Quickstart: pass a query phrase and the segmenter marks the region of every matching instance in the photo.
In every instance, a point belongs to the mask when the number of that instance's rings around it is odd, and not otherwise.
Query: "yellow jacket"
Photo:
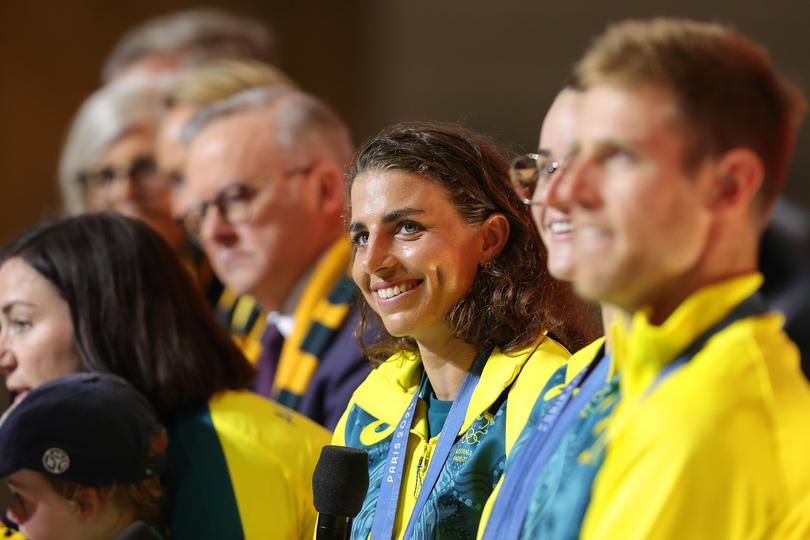
[[[774,313],[740,320],[716,334],[691,361],[668,377],[648,396],[648,389],[660,371],[694,340],[760,286],[762,277],[753,273],[706,287],[690,297],[660,326],[651,325],[645,312],[635,313],[629,326],[615,323],[611,330],[611,350],[619,372],[622,399],[609,422],[606,458],[596,478],[591,503],[585,517],[581,537],[585,539],[676,539],[810,538],[810,512],[800,512],[801,503],[806,507],[810,490],[810,433],[807,414],[810,410],[810,387],[800,371],[798,350],[782,331],[783,316]]]
[[[228,390],[213,397],[207,404],[179,413],[168,426],[172,487],[170,499],[169,526],[172,539],[214,540],[228,538],[293,540],[311,538],[314,529],[316,516],[312,500],[312,475],[322,447],[330,439],[327,431],[307,418],[252,392]]]
[[[488,359],[473,395],[457,441],[415,528],[415,536],[473,536],[477,529],[481,512],[503,470],[507,453],[526,421],[537,394],[551,375],[569,356],[565,349],[550,338],[542,336],[534,345],[518,353],[506,354],[496,349]],[[422,370],[418,355],[400,352],[375,369],[356,391],[333,436],[333,444],[362,448],[369,452],[369,491],[361,511],[353,524],[352,538],[366,538],[369,534],[392,432],[420,385]],[[420,400],[417,406],[409,438],[398,510],[393,535],[401,539],[439,436],[428,439],[426,405]],[[428,508],[440,509],[429,513]]]

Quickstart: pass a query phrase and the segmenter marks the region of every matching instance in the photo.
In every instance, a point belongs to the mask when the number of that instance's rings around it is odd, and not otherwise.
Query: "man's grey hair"
[[[78,214],[87,211],[84,190],[79,178],[110,145],[131,129],[142,126],[154,126],[160,116],[165,96],[172,84],[172,77],[155,78],[140,76],[126,78],[103,87],[86,99],[75,116],[70,127],[63,147],[59,165],[59,182],[65,211],[70,214]]]
[[[311,95],[295,89],[281,86],[251,88],[231,97],[199,109],[182,129],[181,138],[187,146],[207,127],[219,120],[251,110],[262,110],[271,112],[272,121],[266,128],[273,129],[277,145],[289,155],[302,155],[312,156],[324,151],[345,170],[349,168],[353,155],[354,149],[349,129],[340,117],[323,102]]]
[[[186,66],[221,57],[237,57],[250,58],[273,64],[278,63],[274,35],[266,25],[257,20],[214,8],[195,8],[153,18],[125,33],[107,57],[102,70],[102,79],[106,84],[125,71],[127,67],[145,57],[157,54],[182,56],[182,64]]]

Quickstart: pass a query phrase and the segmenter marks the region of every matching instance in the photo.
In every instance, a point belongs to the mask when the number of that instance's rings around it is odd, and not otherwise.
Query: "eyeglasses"
[[[529,205],[541,203],[533,200],[535,189],[544,187],[553,177],[566,167],[565,161],[558,161],[553,159],[549,151],[540,149],[537,153],[531,153],[515,158],[510,166],[509,175],[514,189],[524,203]]]
[[[214,205],[224,221],[230,225],[237,225],[245,223],[252,219],[258,206],[256,202],[260,191],[272,180],[266,178],[262,184],[262,179],[257,179],[249,183],[235,183],[226,187],[212,199],[193,206],[182,218],[183,224],[194,242],[200,245],[202,226],[209,208]],[[289,178],[295,176],[308,174],[313,169],[314,164],[289,170],[282,174],[282,178]],[[255,187],[255,184],[261,184],[261,187]]]
[[[148,193],[160,192],[167,187],[163,178],[158,174],[157,167],[154,157],[147,155],[136,157],[128,168],[119,168],[108,166],[95,171],[83,172],[79,174],[78,181],[88,190],[108,190],[117,180],[130,180],[140,189]]]

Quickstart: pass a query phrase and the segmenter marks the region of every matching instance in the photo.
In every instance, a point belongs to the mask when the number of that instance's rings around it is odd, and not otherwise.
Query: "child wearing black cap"
[[[166,467],[167,436],[149,403],[131,386],[119,377],[96,373],[80,373],[56,379],[37,388],[10,408],[0,419],[0,477],[5,477],[14,497],[6,516],[19,525],[21,533],[30,540],[106,540],[129,538],[162,538],[138,522],[157,528],[162,527],[160,474]]]

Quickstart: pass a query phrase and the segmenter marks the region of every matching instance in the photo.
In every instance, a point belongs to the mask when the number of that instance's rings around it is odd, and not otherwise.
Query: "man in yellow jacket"
[[[805,462],[810,445],[806,421],[810,405],[810,388],[800,372],[798,350],[782,331],[783,315],[766,312],[756,294],[763,280],[756,271],[759,238],[783,183],[804,103],[800,93],[775,73],[765,51],[727,27],[682,20],[658,19],[618,23],[597,39],[576,68],[575,79],[583,92],[574,146],[541,188],[544,203],[568,213],[572,223],[572,281],[582,297],[616,306],[629,315],[609,329],[610,365],[617,370],[621,400],[604,426],[599,426],[605,452],[592,485],[578,486],[589,500],[586,511],[544,538],[810,538],[810,469]],[[518,537],[536,538],[557,515],[538,517],[530,499],[521,513],[517,504],[509,508],[521,520]],[[594,457],[583,453],[578,456],[583,464]],[[505,478],[516,475],[509,462]],[[554,431],[552,417],[544,427]],[[494,510],[491,519],[503,523]]]

